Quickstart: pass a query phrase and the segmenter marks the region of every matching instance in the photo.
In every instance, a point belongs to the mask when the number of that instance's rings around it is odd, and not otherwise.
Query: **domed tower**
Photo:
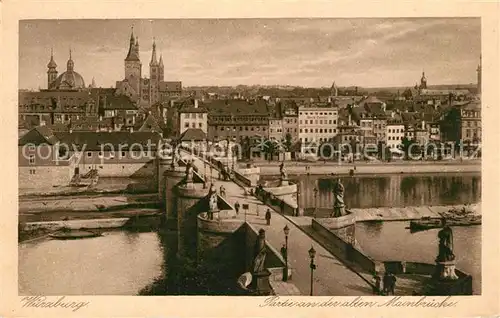
[[[125,71],[125,78],[129,83],[129,84],[134,90],[138,97],[140,93],[140,85],[142,64],[141,64],[139,56],[139,46],[138,37],[134,39],[133,28],[132,28],[129,46],[129,50],[127,55],[124,61]]]
[[[425,72],[422,72],[421,82],[420,87],[420,89],[427,89],[427,81],[425,76]]]
[[[47,66],[48,67],[47,76],[47,80],[48,80],[47,84],[47,88],[49,89],[51,85],[57,78],[58,73],[56,67],[57,69],[57,65],[55,62],[53,56],[53,51],[51,48],[51,55],[50,60]]]
[[[78,73],[74,71],[74,62],[72,59],[72,52],[70,49],[69,54],[69,58],[67,62],[67,70],[60,75],[53,81],[49,84],[49,89],[54,90],[78,90],[86,88],[84,80],[82,76]]]

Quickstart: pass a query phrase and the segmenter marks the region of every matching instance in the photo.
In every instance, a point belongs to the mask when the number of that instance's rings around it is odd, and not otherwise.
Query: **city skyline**
[[[88,86],[94,77],[98,87],[114,87],[116,82],[124,78],[123,61],[127,53],[131,27],[139,38],[142,75],[148,77],[153,38],[157,46],[158,56],[162,53],[165,66],[165,81],[182,81],[184,86],[289,85],[309,87],[329,87],[334,80],[338,86],[383,87],[394,86],[415,86],[424,70],[429,84],[476,84],[476,69],[479,62],[481,42],[479,18],[423,18],[399,19],[215,19],[129,20],[30,20],[20,21],[19,50],[19,89],[46,88],[47,66],[52,48],[59,73],[64,72],[71,48],[76,71],[82,75]]]

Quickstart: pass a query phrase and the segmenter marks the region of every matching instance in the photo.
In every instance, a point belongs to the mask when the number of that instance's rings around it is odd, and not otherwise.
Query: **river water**
[[[398,174],[345,176],[339,177],[345,188],[344,202],[350,208],[389,207],[395,207],[429,205],[449,205],[480,202],[481,192],[481,175],[476,173],[447,174],[426,174],[406,175]],[[299,177],[291,176],[292,180],[298,183],[300,194],[299,204],[304,208],[309,207],[314,207],[314,188],[318,188],[317,201],[317,207],[333,207],[333,198],[332,190],[337,179],[329,176],[303,175]],[[275,180],[278,176],[270,177],[265,175],[264,179]]]
[[[157,234],[153,232],[137,233],[122,231],[110,231],[99,237],[76,240],[59,240],[45,239],[28,243],[20,243],[19,248],[19,295],[137,295],[142,288],[162,275],[162,248]]]
[[[438,252],[438,247],[439,241],[437,237],[438,229],[434,229],[412,233],[407,229],[409,222],[394,221],[385,223],[371,222],[360,222],[356,223],[356,238],[362,250],[376,260],[385,261],[398,261],[402,260],[418,262],[423,262],[433,264]],[[481,226],[469,226],[467,227],[452,227],[454,240],[454,244],[453,248],[457,263],[457,268],[466,272],[473,276],[473,294],[481,294]]]
[[[225,281],[208,273],[204,269],[193,264],[192,260],[177,257],[178,248],[184,248],[183,255],[192,248],[178,246],[179,238],[178,233],[174,231],[146,232],[136,232],[112,230],[99,237],[75,240],[55,240],[46,238],[19,244],[18,254],[19,258],[19,295],[229,295],[234,294],[234,280]]]
[[[176,232],[167,233],[147,232],[109,231],[102,237],[66,241],[45,239],[19,244],[19,295],[140,295],[207,294],[206,285],[214,286],[214,281],[207,278],[200,284],[201,274],[187,264],[173,261],[178,247]],[[480,201],[480,174],[448,175],[435,175],[410,176],[395,175],[343,177],[342,181],[346,188],[346,202],[349,207],[396,206],[428,204],[457,204]],[[362,249],[377,260],[409,260],[432,263],[437,252],[436,230],[427,231],[411,234],[406,228],[408,222],[386,222],[377,224],[357,223],[356,235]],[[480,290],[481,256],[481,226],[455,228],[455,250],[459,268],[472,274],[475,294]],[[316,185],[319,189],[319,206],[332,206],[331,188],[334,181],[327,177],[305,176],[298,179],[302,194],[301,206],[312,207],[314,202],[313,189]],[[211,294],[223,294],[219,288],[211,288]]]

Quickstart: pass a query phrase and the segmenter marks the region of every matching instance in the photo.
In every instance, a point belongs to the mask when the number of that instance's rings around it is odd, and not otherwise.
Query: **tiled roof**
[[[128,96],[124,95],[106,95],[106,102],[103,108],[106,110],[114,109],[131,110],[137,110],[137,106],[136,105]]]
[[[180,81],[173,81],[167,82],[163,81],[159,83],[159,90],[160,92],[171,91],[181,91],[182,89],[182,82]]]
[[[22,146],[31,143],[35,145],[39,145],[45,143],[51,145],[53,145],[60,141],[59,139],[54,133],[51,129],[45,126],[39,126],[34,128],[27,133],[18,140],[18,145]]]
[[[56,123],[51,125],[46,125],[46,127],[50,129],[54,132],[62,132],[69,131],[69,126],[68,124]]]
[[[190,128],[185,131],[179,138],[180,141],[201,141],[206,140],[207,136],[206,135],[201,129],[195,128]]]
[[[244,100],[216,100],[206,105],[208,110],[211,115],[220,115],[224,114],[231,115],[229,114],[240,115],[264,115],[268,116],[269,113],[266,102],[262,100],[258,100],[253,102],[248,102]]]
[[[122,149],[128,149],[133,145],[142,145],[142,147],[148,146],[149,141],[154,150],[161,137],[158,133],[148,132],[119,132],[73,132],[69,133],[65,132],[56,132],[55,135],[61,142],[80,148],[85,144],[85,150],[94,151],[99,150],[107,144],[116,147],[115,151],[118,151],[118,146],[122,145]],[[147,151],[146,147],[142,149]]]

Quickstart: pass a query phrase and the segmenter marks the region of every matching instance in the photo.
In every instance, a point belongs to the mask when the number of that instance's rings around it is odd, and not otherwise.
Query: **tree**
[[[292,143],[292,137],[290,133],[287,133],[285,136],[285,141],[284,143],[287,151],[289,152],[291,151]]]
[[[414,139],[409,139],[406,137],[404,137],[402,141],[402,149],[405,155],[405,159],[408,160],[410,159],[410,155],[419,153],[421,151],[420,147],[415,147],[414,145],[418,144],[417,143]]]
[[[276,146],[275,141],[269,139],[265,141],[265,151],[267,155],[269,161],[272,161],[274,153],[276,152]]]

